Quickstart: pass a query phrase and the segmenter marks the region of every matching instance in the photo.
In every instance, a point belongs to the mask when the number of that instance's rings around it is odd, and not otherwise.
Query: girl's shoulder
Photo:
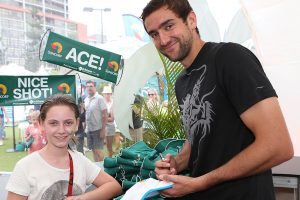
[[[30,166],[31,164],[39,161],[39,155],[37,150],[36,152],[34,152],[20,159],[17,163],[17,165],[26,166]]]

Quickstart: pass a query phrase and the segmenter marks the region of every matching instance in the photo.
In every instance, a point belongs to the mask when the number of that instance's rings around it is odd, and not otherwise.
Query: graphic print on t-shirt
[[[190,76],[192,72],[199,71],[203,71],[193,87],[192,94],[187,93],[186,97],[183,100],[183,104],[179,105],[182,111],[182,118],[184,126],[189,138],[191,144],[193,147],[194,138],[198,136],[195,134],[202,134],[198,137],[199,139],[199,146],[201,142],[210,131],[211,122],[213,121],[212,115],[214,114],[213,109],[213,105],[206,98],[214,92],[215,86],[208,92],[201,91],[207,68],[207,65],[202,65],[199,69],[194,69],[186,75]]]
[[[66,196],[66,191],[67,193],[69,181],[64,180],[60,180],[49,187],[44,193],[41,198],[41,200],[48,200],[52,199],[59,200],[64,200]],[[73,196],[76,196],[82,194],[83,192],[80,188],[79,186],[74,183],[73,188]]]

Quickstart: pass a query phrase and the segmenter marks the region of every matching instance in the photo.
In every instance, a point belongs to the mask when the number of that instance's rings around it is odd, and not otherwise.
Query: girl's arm
[[[27,200],[28,198],[28,197],[20,195],[17,194],[12,192],[8,192],[7,199],[8,200]]]

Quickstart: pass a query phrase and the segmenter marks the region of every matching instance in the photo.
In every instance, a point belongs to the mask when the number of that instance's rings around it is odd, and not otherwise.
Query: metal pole
[[[15,133],[15,128],[14,124],[15,126],[14,115],[14,106],[12,106],[12,120],[13,134],[13,150],[15,151],[16,150],[16,146]]]

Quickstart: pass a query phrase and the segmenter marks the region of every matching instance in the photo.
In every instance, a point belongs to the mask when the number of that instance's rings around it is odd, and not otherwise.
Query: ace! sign
[[[78,71],[92,76],[106,80],[111,82],[116,83],[118,75],[119,70],[121,65],[121,55],[120,55],[91,46],[68,38],[53,32],[50,32],[47,41],[42,60],[48,62],[55,64]]]

